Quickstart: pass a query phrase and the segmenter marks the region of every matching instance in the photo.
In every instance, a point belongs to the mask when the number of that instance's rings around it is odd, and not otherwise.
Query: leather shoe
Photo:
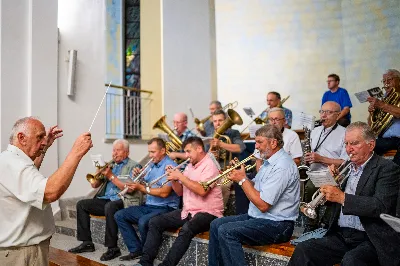
[[[119,248],[109,248],[105,253],[104,252],[100,258],[101,261],[106,261],[111,260],[117,257],[121,256],[121,253]]]
[[[86,252],[93,252],[95,251],[95,247],[93,243],[83,243],[78,246],[74,248],[68,250],[68,252],[74,253],[74,254]]]
[[[132,252],[127,255],[119,257],[120,261],[128,261],[133,260],[141,256],[142,254],[142,252],[140,251],[135,251],[137,252]]]

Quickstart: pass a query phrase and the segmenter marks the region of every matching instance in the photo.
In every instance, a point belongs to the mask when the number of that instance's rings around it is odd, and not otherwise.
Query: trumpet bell
[[[234,110],[232,109],[228,109],[228,111],[227,111],[229,119],[232,120],[232,123],[238,125],[242,125],[243,123],[243,121],[239,114]]]
[[[317,214],[315,208],[311,208],[313,207],[309,204],[307,203],[302,203],[300,206],[300,211],[306,216],[312,219],[313,219],[317,218]]]

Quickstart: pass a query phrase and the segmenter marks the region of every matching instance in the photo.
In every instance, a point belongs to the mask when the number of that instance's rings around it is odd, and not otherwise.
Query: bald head
[[[180,113],[176,113],[174,116],[174,121],[173,119],[174,124],[174,128],[176,131],[178,136],[181,136],[183,133],[187,128],[187,116],[185,113],[181,112]]]
[[[340,105],[337,103],[332,101],[328,101],[322,105],[320,112],[320,118],[323,126],[326,128],[333,126],[336,122],[341,110]]]

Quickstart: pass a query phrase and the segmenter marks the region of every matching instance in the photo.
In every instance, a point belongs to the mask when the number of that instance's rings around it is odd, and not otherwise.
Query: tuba
[[[300,210],[303,214],[312,219],[314,219],[317,217],[317,213],[316,208],[321,205],[322,205],[326,202],[326,198],[324,194],[320,192],[319,188],[314,194],[312,198],[312,201],[308,203],[302,202],[300,204]],[[348,176],[348,171],[346,170],[349,170],[352,163],[349,158],[349,160],[345,161],[337,168],[338,174],[334,176],[334,179],[340,188],[343,183],[344,183]],[[351,157],[351,155],[348,156]]]
[[[227,144],[231,144],[231,140],[230,139],[227,135],[223,135],[224,132],[229,128],[236,124],[236,125],[240,125],[244,124],[242,119],[238,113],[232,109],[228,109],[227,114],[227,116],[224,122],[219,128],[215,130],[213,137],[218,139],[220,138],[224,139]],[[233,154],[229,153],[229,160],[227,157],[227,152],[226,150],[222,150],[218,147],[211,147],[210,150],[215,156],[218,162],[219,159],[225,160],[223,165],[226,166],[226,163],[231,161],[232,159],[232,155]]]
[[[209,120],[211,118],[212,114],[201,120],[197,119],[199,118],[194,118],[194,121],[198,128],[202,131],[206,130],[205,129],[204,126],[205,122]],[[236,100],[235,102],[229,103],[222,108],[222,110],[233,109],[237,107],[238,106],[238,102]]]
[[[386,112],[380,109],[376,109],[376,110],[370,113],[370,119],[369,117],[370,127],[377,137],[378,136],[384,133],[390,126],[393,122],[393,115]],[[400,96],[398,92],[396,92],[394,87],[392,87],[387,94],[382,100],[384,103],[395,106],[400,107]]]
[[[303,144],[303,156],[301,160],[301,164],[298,168],[299,173],[300,177],[301,187],[301,201],[304,200],[305,184],[305,182],[309,180],[309,178],[307,174],[307,172],[311,170],[309,165],[305,161],[305,154],[311,152],[311,140],[310,133],[311,135],[311,130],[304,126],[303,128],[304,130],[305,138]]]
[[[182,145],[182,141],[179,138],[174,132],[168,125],[165,120],[166,119],[166,115],[164,115],[154,124],[153,129],[159,129],[165,132],[168,136],[171,141],[167,142],[166,141],[167,153],[168,154],[171,152],[177,151],[181,150]]]
[[[107,168],[109,165],[112,169],[114,165],[114,160],[110,160],[112,161],[108,162],[103,166],[97,166],[97,170],[98,169],[95,174],[90,174],[90,173],[86,175],[86,178],[88,182],[92,184],[96,182],[98,180],[105,180],[105,177],[101,172]]]

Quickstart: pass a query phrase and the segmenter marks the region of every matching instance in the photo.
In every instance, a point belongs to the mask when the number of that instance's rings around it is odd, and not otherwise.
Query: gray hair
[[[122,144],[125,150],[128,151],[129,151],[129,142],[125,139],[116,139],[113,143],[113,147],[118,144]]]
[[[283,108],[275,107],[273,108],[271,108],[268,113],[269,114],[273,112],[279,112],[284,116],[285,115],[284,110]]]
[[[211,101],[210,105],[216,105],[217,107],[218,108],[222,108],[222,105],[220,101],[214,100],[215,101]]]
[[[282,148],[284,143],[283,140],[282,132],[277,127],[268,124],[258,129],[255,134],[257,136],[261,136],[266,138],[275,139],[276,139],[278,143],[278,147]]]
[[[394,69],[389,69],[383,74],[390,74],[398,78],[400,78],[400,72],[398,70]]]
[[[9,139],[10,144],[13,144],[16,138],[18,133],[22,133],[27,136],[29,136],[28,125],[29,121],[34,120],[40,121],[38,118],[31,116],[27,117],[24,117],[20,119],[17,120],[13,126],[11,132]]]
[[[346,131],[346,133],[353,130],[357,129],[361,131],[362,137],[366,142],[373,141],[371,140],[375,141],[376,140],[376,136],[368,124],[364,122],[358,121],[356,122],[354,122],[347,126]]]

